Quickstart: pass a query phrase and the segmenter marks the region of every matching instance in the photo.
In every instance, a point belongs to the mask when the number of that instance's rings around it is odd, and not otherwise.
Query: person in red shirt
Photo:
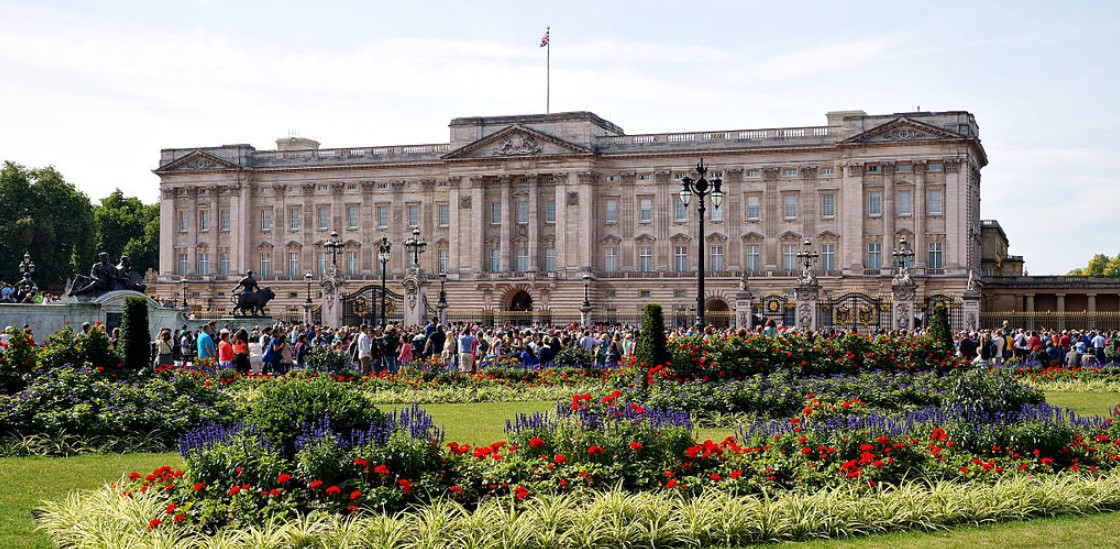
[[[234,352],[233,347],[230,341],[230,332],[226,329],[221,329],[218,346],[218,360],[219,368],[233,368]]]

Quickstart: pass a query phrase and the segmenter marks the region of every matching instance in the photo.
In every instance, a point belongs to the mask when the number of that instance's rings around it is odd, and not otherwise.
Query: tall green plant
[[[15,393],[25,387],[36,367],[36,358],[37,350],[31,337],[22,330],[11,328],[6,332],[8,335],[7,346],[4,353],[0,355],[0,393]]]
[[[122,319],[121,338],[122,361],[126,368],[140,370],[149,364],[151,349],[148,308],[147,299],[136,296],[126,297],[124,314]]]
[[[939,346],[947,351],[952,351],[953,347],[953,342],[948,316],[948,312],[944,304],[938,303],[933,310],[929,334],[939,345]]]
[[[635,355],[639,364],[644,363],[648,366],[663,365],[668,365],[671,359],[670,355],[667,349],[663,313],[661,305],[654,303],[648,303],[644,306],[642,323],[635,347]]]

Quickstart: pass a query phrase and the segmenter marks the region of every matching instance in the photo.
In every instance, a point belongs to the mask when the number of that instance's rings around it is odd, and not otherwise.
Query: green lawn
[[[52,547],[48,539],[35,531],[31,510],[40,500],[60,498],[73,489],[91,489],[116,480],[123,474],[133,470],[147,472],[161,465],[182,466],[182,459],[175,453],[161,454],[99,455],[66,458],[0,458],[0,548],[35,547]],[[955,548],[1026,548],[1062,546],[1066,549],[1106,547],[1120,547],[1120,512],[1086,517],[1065,517],[954,530],[946,533],[904,533],[847,540],[798,543],[793,545],[812,548],[872,547]],[[527,402],[460,404],[432,404],[423,406],[446,431],[447,440],[474,444],[487,443],[504,439],[505,422],[518,414],[552,410],[556,403],[544,401]],[[1107,414],[1109,409],[1120,401],[1120,393],[1088,393],[1046,392],[1047,402],[1071,408],[1082,414]],[[723,430],[701,430],[698,437],[718,440],[732,433]]]

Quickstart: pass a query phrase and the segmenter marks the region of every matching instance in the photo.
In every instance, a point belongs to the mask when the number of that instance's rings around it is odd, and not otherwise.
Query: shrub
[[[662,305],[654,303],[647,303],[643,310],[643,316],[640,331],[637,337],[635,348],[635,355],[637,362],[650,367],[667,364],[671,359],[666,343]]]
[[[949,352],[953,351],[953,341],[952,332],[949,324],[948,311],[943,303],[937,303],[934,307],[932,314],[929,335],[933,340],[939,344],[941,348]]]
[[[0,393],[14,393],[25,387],[36,367],[36,349],[30,336],[21,330],[13,328],[8,331],[8,346],[0,356]]]
[[[150,335],[147,299],[135,296],[126,297],[124,314],[122,320],[120,345],[122,361],[127,369],[142,370],[151,363],[151,340]]]
[[[1024,405],[1041,403],[1046,400],[1042,392],[1026,385],[1008,376],[996,376],[980,370],[961,371],[950,390],[943,395],[942,407],[958,407],[968,417],[1004,412],[1018,412]]]
[[[349,434],[352,430],[366,430],[370,425],[384,423],[385,416],[360,386],[337,382],[323,376],[309,379],[291,378],[273,379],[263,386],[259,396],[251,402],[244,414],[245,425],[257,430],[288,458],[295,454],[295,443],[301,429],[319,423],[326,417],[336,432]]]
[[[578,344],[573,344],[561,348],[555,355],[553,362],[554,366],[583,367],[588,367],[594,364],[594,356],[588,351]]]
[[[338,351],[328,347],[319,347],[315,346],[305,357],[305,364],[307,369],[317,372],[335,375],[354,372],[351,363],[351,359],[348,353],[342,351]]]

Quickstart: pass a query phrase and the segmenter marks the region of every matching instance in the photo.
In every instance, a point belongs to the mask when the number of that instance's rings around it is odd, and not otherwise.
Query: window
[[[639,222],[652,222],[652,199],[644,198],[639,200]]]
[[[674,250],[674,270],[677,272],[685,272],[688,270],[687,257],[687,246],[676,246]]]
[[[795,271],[798,267],[797,249],[799,247],[795,244],[783,244],[783,269],[787,271]]]
[[[823,167],[825,168],[821,168],[820,173],[821,175],[825,175],[829,176],[834,175],[835,172],[833,167]]]
[[[356,206],[347,206],[347,229],[356,229],[358,226],[358,216],[359,208]]]
[[[389,221],[389,206],[378,205],[376,209],[377,223],[378,228],[387,228]]]
[[[760,177],[760,170],[758,169],[750,169],[746,171],[746,177],[751,178],[756,178]]]
[[[604,265],[604,270],[608,272],[616,272],[618,269],[618,248],[613,246],[605,248]]]
[[[556,223],[556,205],[555,200],[549,200],[545,202],[545,223],[553,224]]]
[[[820,209],[821,213],[821,217],[827,218],[831,218],[835,216],[835,195],[832,193],[823,193],[821,196],[821,204]]]
[[[869,216],[880,216],[882,213],[882,195],[880,191],[870,191],[867,197],[868,210],[867,212]]]
[[[318,228],[320,230],[327,230],[329,223],[329,215],[330,211],[329,208],[323,207],[317,208]]]
[[[682,222],[687,221],[687,205],[682,202],[678,199],[673,201],[675,206],[674,213],[674,221],[678,222]]]
[[[271,276],[271,253],[262,253],[260,257],[260,262],[259,275],[264,276]]]
[[[318,256],[317,269],[318,274],[322,275],[326,273],[329,260],[328,252],[320,252]]]
[[[746,216],[748,221],[756,221],[760,220],[760,197],[756,196],[748,196],[747,199]]]
[[[645,298],[647,299],[651,297],[651,291],[649,290],[640,290],[639,293],[639,297],[641,298]]]
[[[928,252],[927,267],[933,269],[939,269],[943,268],[943,243],[939,242],[932,242],[928,244]]]
[[[220,218],[220,230],[229,232],[230,228],[230,211],[227,209],[222,209],[219,216]]]
[[[751,244],[746,246],[746,261],[745,270],[749,272],[756,272],[760,271],[760,246],[756,244]]]
[[[200,210],[198,214],[199,215],[198,230],[201,232],[207,232],[209,229],[209,210]]]
[[[357,273],[358,267],[358,256],[357,252],[351,251],[347,252],[346,265],[346,273],[349,275],[353,275]]]
[[[547,247],[544,251],[544,270],[550,272],[556,270],[556,252],[555,248],[551,247]]]
[[[912,170],[912,165],[908,164],[900,164],[897,168],[899,172],[911,172]]]
[[[179,232],[187,232],[189,228],[189,223],[187,213],[183,211],[178,211],[178,228]]]
[[[618,220],[618,199],[609,199],[605,201],[605,223],[616,223]]]
[[[438,262],[437,268],[439,273],[447,273],[449,266],[449,250],[444,249],[440,249],[437,254],[438,258],[437,260]]]
[[[820,258],[820,269],[828,271],[835,270],[836,266],[835,258],[836,254],[836,245],[832,243],[825,243],[821,245]]]
[[[898,215],[912,215],[913,211],[912,194],[911,190],[899,190],[897,197],[897,211]]]
[[[289,229],[292,231],[297,231],[300,229],[301,219],[301,208],[291,208],[288,213],[289,225]]]
[[[271,215],[272,211],[269,209],[262,209],[261,212],[261,228],[262,232],[267,232],[271,230]]]
[[[942,215],[942,192],[939,188],[933,190],[929,190],[927,194],[927,210],[930,215]]]
[[[684,290],[674,290],[674,298],[685,298],[686,296],[686,291]]]
[[[879,165],[870,165],[866,166],[866,171],[870,173],[877,173],[881,171],[881,166]]]
[[[796,168],[785,168],[787,169],[783,169],[783,176],[789,177],[793,177],[797,176],[797,172],[798,172]]]
[[[492,202],[490,206],[491,206],[491,218],[490,223],[493,225],[501,225],[502,208],[500,202]]]
[[[524,247],[521,247],[516,249],[516,271],[524,272],[529,270],[529,256],[528,249]]]
[[[529,202],[526,200],[518,200],[517,203],[517,224],[528,224],[529,220]]]
[[[797,196],[792,194],[783,195],[783,219],[795,219],[797,216]]]
[[[867,254],[865,268],[870,269],[882,269],[882,244],[877,242],[867,243]]]
[[[419,204],[408,204],[407,207],[407,223],[409,227],[419,227]]]
[[[300,274],[299,255],[298,253],[288,253],[288,259],[287,274],[290,276],[296,276]]]
[[[500,249],[493,248],[490,249],[489,270],[491,272],[500,272],[501,268],[501,256]]]
[[[179,253],[177,259],[177,274],[182,275],[188,274],[188,255],[185,253]]]
[[[438,218],[438,225],[441,227],[445,227],[449,226],[450,221],[449,216],[450,209],[448,204],[439,204],[437,208]]]
[[[724,219],[722,206],[714,206],[711,211],[711,221],[722,221]]]
[[[639,248],[639,271],[644,272],[653,272],[652,259],[652,247],[644,246]]]
[[[710,247],[709,270],[712,271],[724,271],[724,249],[722,245],[714,245]]]
[[[230,255],[227,253],[221,253],[220,256],[219,275],[230,275]]]
[[[942,163],[929,163],[928,166],[928,171],[940,171],[944,168],[943,167]]]
[[[198,274],[204,276],[209,275],[209,260],[208,253],[199,253],[198,256]]]

